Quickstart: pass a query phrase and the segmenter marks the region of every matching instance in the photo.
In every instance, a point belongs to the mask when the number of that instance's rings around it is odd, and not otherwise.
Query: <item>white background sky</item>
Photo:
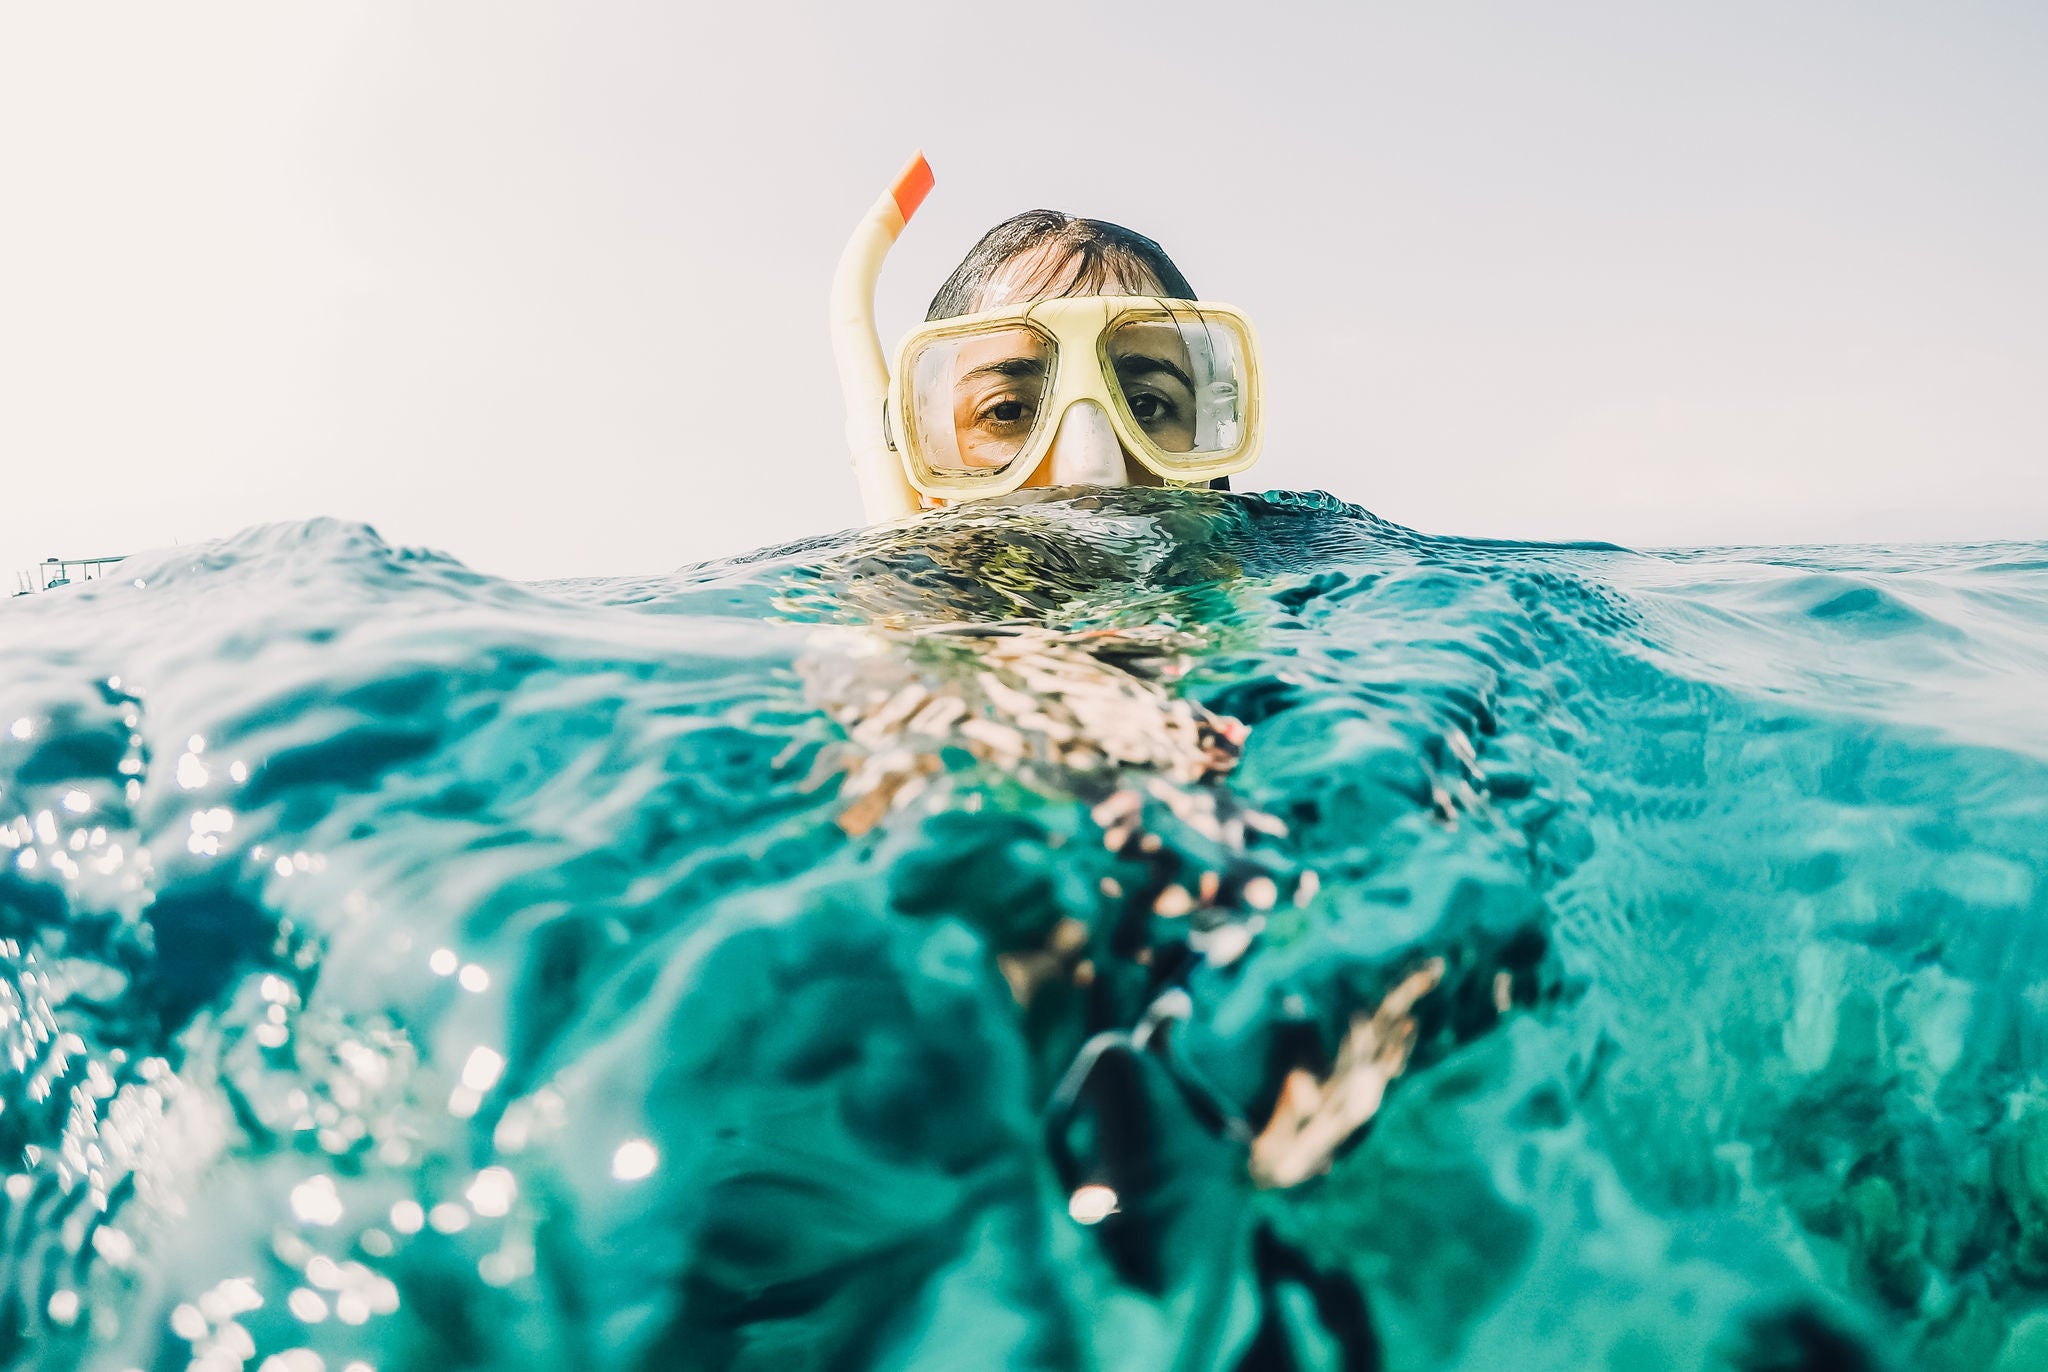
[[[0,568],[220,536],[255,522],[339,515],[515,578],[652,571],[858,522],[824,324],[825,289],[843,238],[913,147],[927,149],[939,183],[884,274],[880,313],[891,344],[980,231],[1014,211],[1043,205],[1119,221],[1159,238],[1201,292],[1252,312],[1269,355],[1268,457],[1240,487],[1322,488],[1430,532],[1657,543],[2048,538],[2048,5],[1811,3],[1278,5],[1270,3],[735,4],[462,2],[0,3]]]

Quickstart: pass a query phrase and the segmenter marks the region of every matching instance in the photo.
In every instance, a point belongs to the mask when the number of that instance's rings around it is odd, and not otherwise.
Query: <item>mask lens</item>
[[[1125,316],[1112,327],[1104,341],[1104,358],[1131,421],[1170,466],[1176,455],[1185,455],[1190,464],[1211,463],[1242,448],[1247,439],[1251,381],[1247,360],[1251,350],[1236,320],[1191,306]]]
[[[1055,351],[1052,341],[1034,329],[1012,326],[982,332],[942,337],[924,344],[907,363],[911,374],[911,409],[906,426],[911,458],[939,477],[998,476],[1029,448],[1042,422],[1042,405],[1051,382]]]

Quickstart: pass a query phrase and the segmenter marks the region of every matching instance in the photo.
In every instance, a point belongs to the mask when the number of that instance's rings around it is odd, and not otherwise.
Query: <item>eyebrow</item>
[[[1178,366],[1167,360],[1139,354],[1127,354],[1114,360],[1114,367],[1119,377],[1139,376],[1150,372],[1161,371],[1168,373],[1190,390],[1194,389],[1190,376]]]
[[[958,380],[963,382],[989,376],[999,376],[1009,378],[1022,378],[1042,375],[1045,370],[1045,363],[1040,359],[1021,357],[1000,360],[975,367],[962,375]]]

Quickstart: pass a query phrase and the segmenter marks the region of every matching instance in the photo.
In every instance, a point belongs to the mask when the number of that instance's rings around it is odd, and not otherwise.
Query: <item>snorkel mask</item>
[[[1255,334],[1243,314],[1224,304],[1140,296],[1064,297],[1010,305],[918,326],[899,345],[893,370],[885,364],[873,317],[873,290],[887,253],[935,182],[921,153],[870,210],[840,258],[831,295],[833,340],[847,411],[847,432],[867,519],[872,524],[914,513],[922,504],[1001,496],[1031,482],[1051,453],[1070,410],[1085,403],[1100,412],[1086,417],[1104,440],[1082,457],[1080,469],[1121,485],[1125,452],[1169,486],[1197,486],[1246,470],[1258,460],[1261,432],[1260,364]]]

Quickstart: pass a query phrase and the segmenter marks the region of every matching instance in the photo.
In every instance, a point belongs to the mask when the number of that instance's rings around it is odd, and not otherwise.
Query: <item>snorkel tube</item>
[[[831,336],[847,412],[846,433],[867,519],[871,525],[917,512],[920,503],[885,435],[883,414],[888,384],[887,365],[874,321],[874,291],[885,257],[934,184],[934,175],[921,152],[917,153],[856,228],[837,265],[831,293]]]

